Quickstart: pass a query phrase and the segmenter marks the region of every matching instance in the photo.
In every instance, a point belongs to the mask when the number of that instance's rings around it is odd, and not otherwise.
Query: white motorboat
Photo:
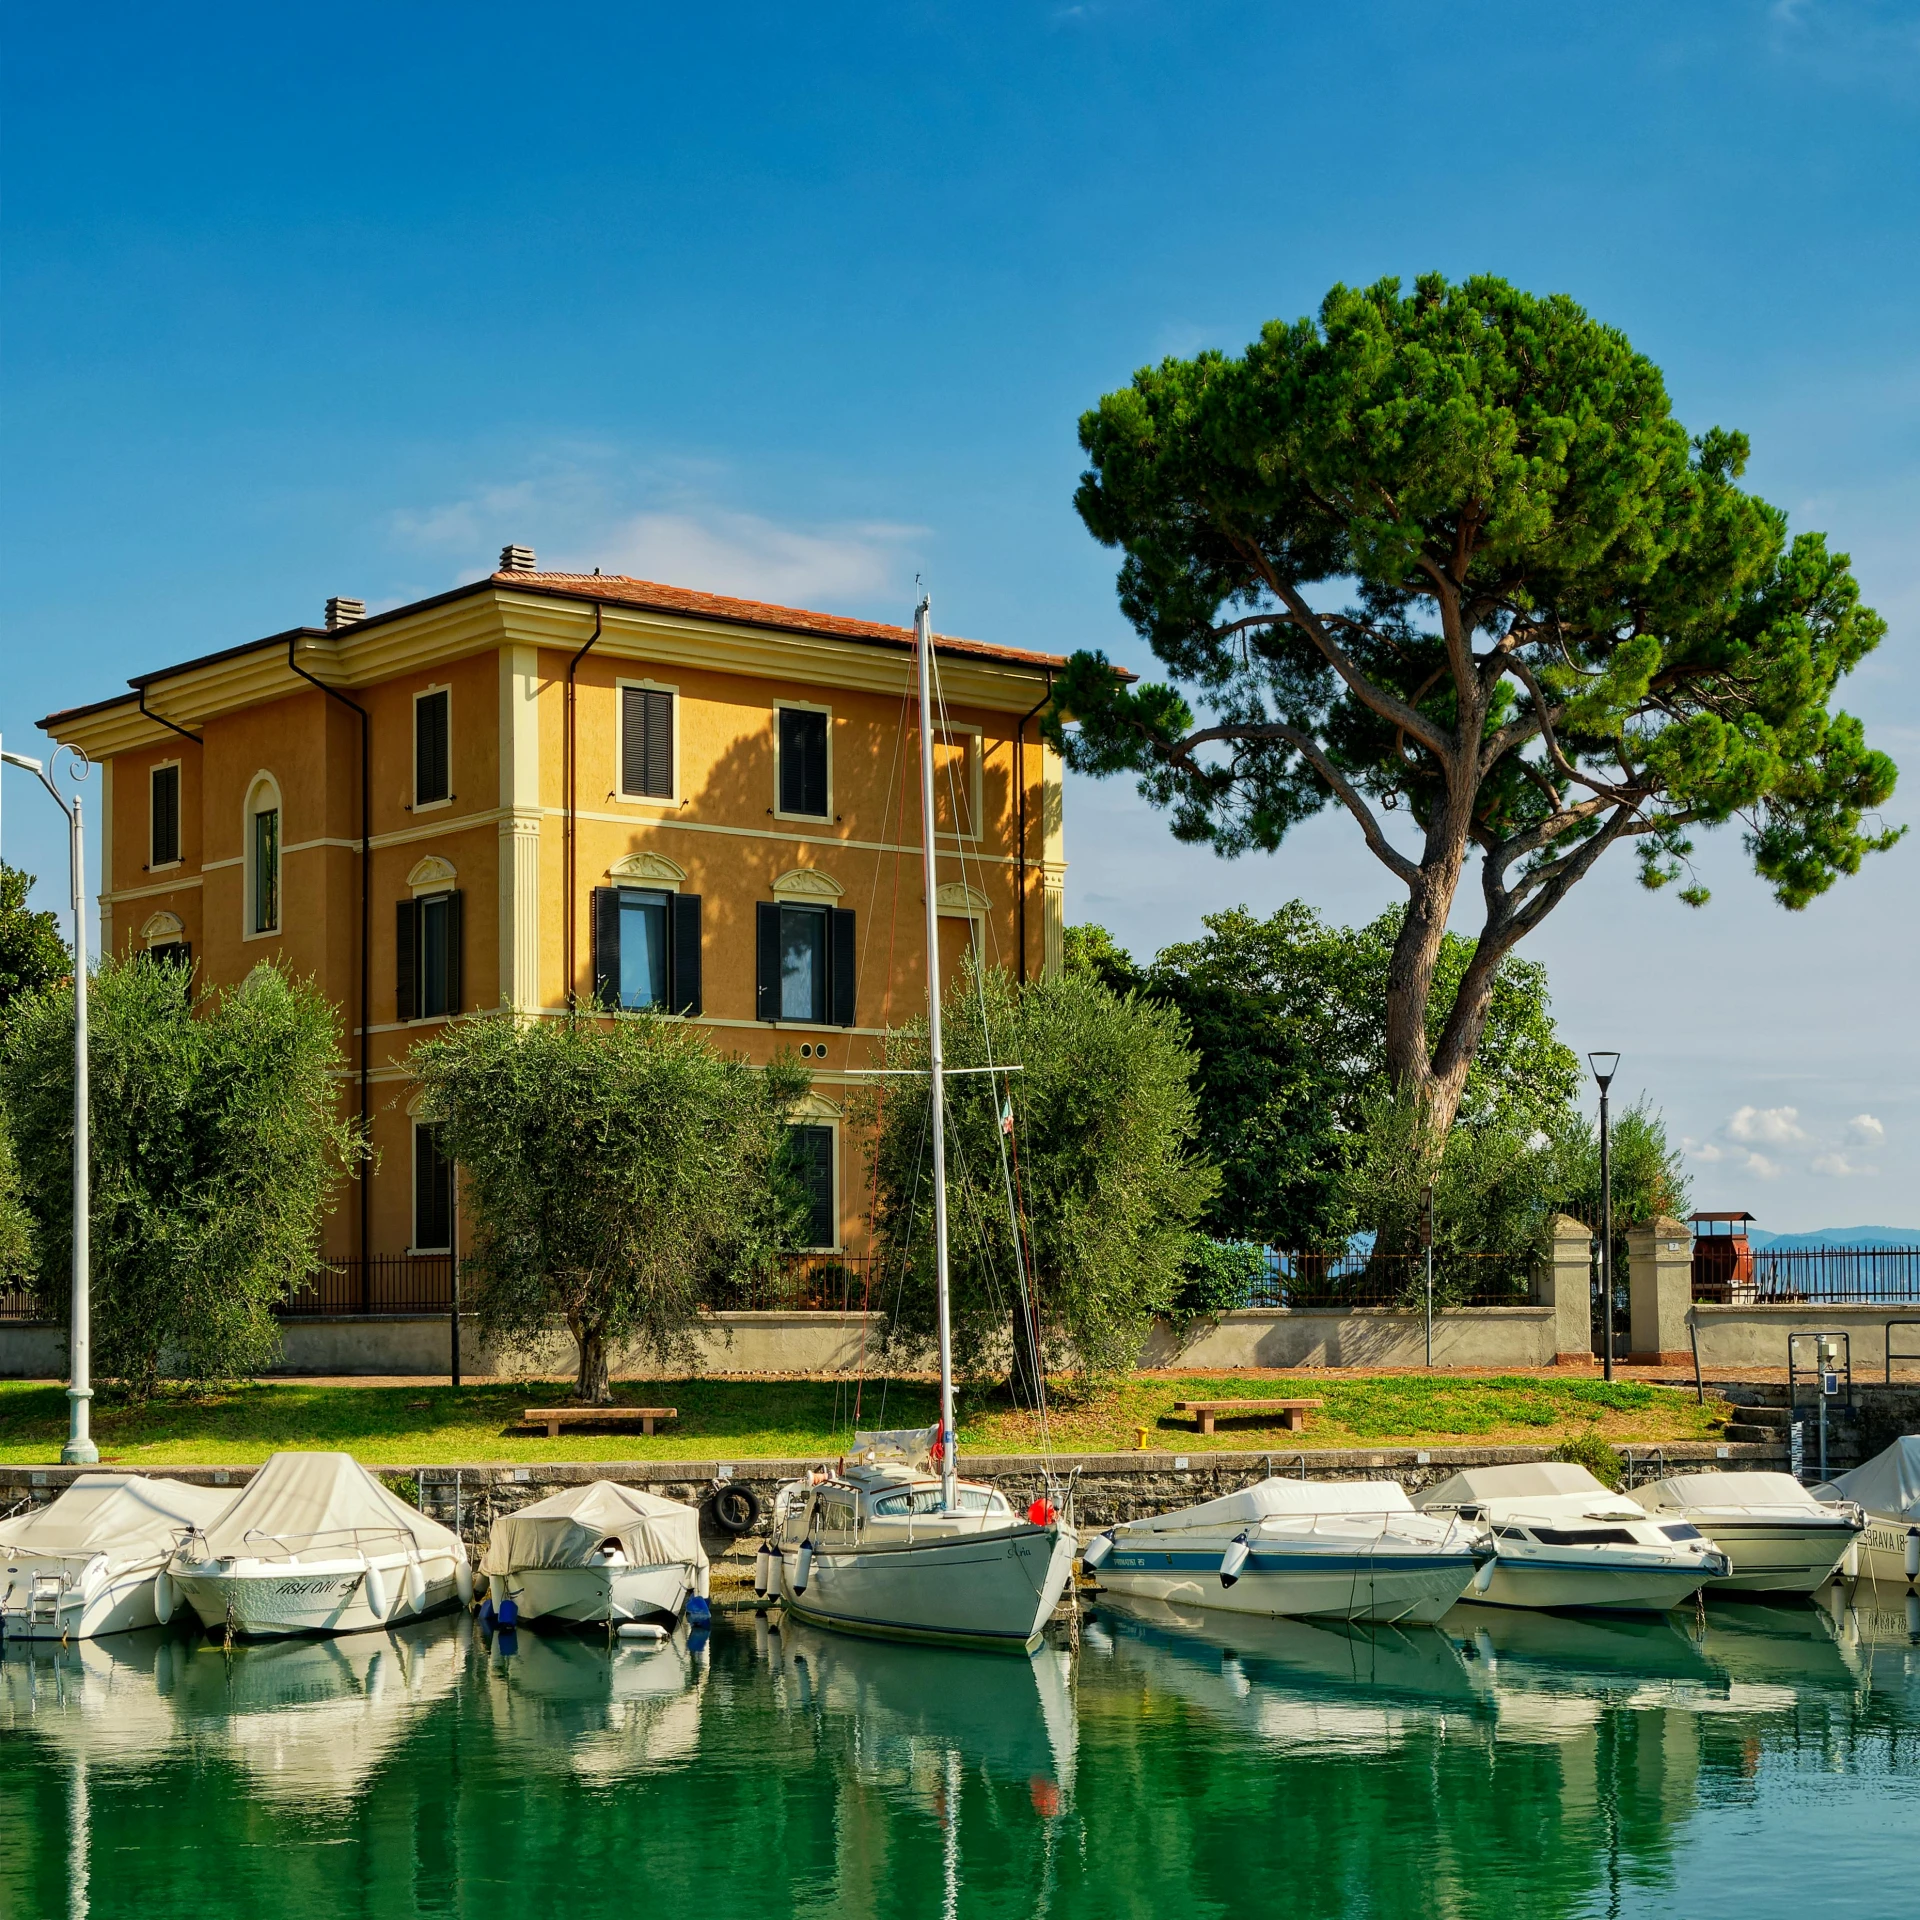
[[[1815,1489],[1819,1497],[1852,1500],[1863,1512],[1867,1524],[1843,1571],[1888,1586],[1920,1584],[1920,1436],[1908,1435],[1896,1439],[1886,1450],[1860,1466]]]
[[[1689,1520],[1657,1520],[1626,1495],[1611,1491],[1579,1465],[1549,1461],[1472,1469],[1454,1475],[1423,1493],[1415,1504],[1425,1513],[1453,1513],[1491,1526],[1495,1556],[1484,1585],[1478,1579],[1461,1597],[1468,1602],[1520,1608],[1661,1612],[1681,1604],[1709,1581],[1726,1577],[1730,1563]]]
[[[1657,1520],[1689,1522],[1731,1563],[1731,1573],[1706,1585],[1710,1592],[1812,1593],[1828,1580],[1866,1524],[1859,1508],[1849,1501],[1820,1501],[1788,1473],[1708,1472],[1675,1474],[1633,1490],[1631,1498]]]
[[[1031,1652],[1071,1578],[1076,1542],[1074,1530],[1047,1501],[1036,1501],[1022,1513],[989,1485],[940,1478],[910,1459],[879,1457],[880,1447],[867,1444],[867,1460],[784,1487],[776,1498],[774,1529],[755,1581],[804,1622],[870,1636]]]
[[[474,1583],[466,1548],[457,1535],[401,1501],[347,1453],[291,1452],[274,1453],[219,1519],[193,1531],[174,1551],[157,1584],[156,1611],[164,1624],[178,1598],[187,1602],[206,1626],[245,1636],[352,1633],[378,1628],[471,1600]]]
[[[171,1479],[104,1473],[81,1475],[50,1504],[0,1523],[0,1629],[9,1637],[61,1640],[111,1634],[157,1625],[155,1581],[183,1533],[215,1522],[237,1497],[233,1488],[204,1488]]]
[[[1396,1481],[1314,1482],[1270,1478],[1240,1491],[1196,1506],[1117,1526],[1091,1544],[1084,1559],[1104,1590],[1172,1604],[1270,1616],[1432,1624],[1457,1601],[1492,1555],[1486,1528],[1456,1515],[1419,1514]]]
[[[859,1463],[781,1489],[775,1527],[755,1582],[808,1622],[862,1635],[1032,1653],[1041,1642],[1041,1630],[1071,1578],[1076,1539],[1071,1519],[1043,1496],[1021,1513],[992,1487],[958,1480],[952,1356],[945,1108],[934,786],[932,639],[929,602],[923,596],[915,618],[928,1012],[929,1127],[940,1417],[930,1434],[855,1436]],[[1032,1313],[1019,1226],[1010,1219],[1012,1260],[1023,1319]],[[998,1089],[1008,1068],[987,1066]],[[1014,1187],[1003,1158],[1010,1212]],[[999,1148],[1013,1119],[1010,1098]]]
[[[495,1520],[481,1564],[488,1606],[501,1624],[543,1618],[586,1624],[678,1618],[690,1599],[708,1597],[709,1563],[700,1540],[698,1513],[689,1506],[607,1480],[569,1488]]]

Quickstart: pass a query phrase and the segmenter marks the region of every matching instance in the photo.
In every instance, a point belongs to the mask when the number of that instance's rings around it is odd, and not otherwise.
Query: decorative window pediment
[[[184,924],[180,917],[169,911],[159,911],[150,916],[141,929],[141,936],[149,946],[170,944],[179,940],[184,932]]]
[[[843,1116],[841,1108],[816,1091],[812,1091],[792,1109],[790,1119],[796,1121],[831,1122],[840,1120]]]
[[[991,910],[991,904],[985,894],[978,889],[963,883],[949,882],[937,887],[935,896],[936,906],[939,910],[957,913],[983,913]]]
[[[841,898],[845,889],[830,876],[815,869],[797,868],[782,875],[773,882],[772,891],[777,898],[824,900]]]
[[[637,851],[626,855],[615,861],[607,871],[612,881],[676,889],[686,878],[685,869],[659,853],[648,851]]]
[[[454,886],[457,877],[456,868],[442,856],[426,855],[416,863],[407,875],[407,884],[416,893],[435,892]]]

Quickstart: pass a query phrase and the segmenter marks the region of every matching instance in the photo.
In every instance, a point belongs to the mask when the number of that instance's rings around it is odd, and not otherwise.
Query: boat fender
[[[389,1594],[383,1570],[369,1562],[364,1573],[364,1591],[367,1603],[376,1617],[384,1621],[387,1617],[389,1606]]]
[[[502,1633],[511,1636],[518,1620],[518,1606],[514,1599],[503,1590],[495,1611],[496,1620]]]
[[[491,1597],[482,1598],[479,1610],[479,1618],[483,1629],[491,1631],[495,1623],[495,1616]]]
[[[427,1583],[423,1567],[418,1557],[411,1557],[407,1564],[404,1583],[405,1597],[410,1608],[417,1613],[424,1609],[427,1592]]]
[[[736,1538],[751,1532],[761,1518],[760,1500],[750,1487],[736,1482],[721,1485],[712,1495],[708,1503],[708,1512],[716,1526],[723,1532]]]
[[[455,1576],[457,1592],[462,1605],[471,1607],[474,1597],[475,1587],[473,1571],[470,1562],[462,1558],[455,1561]]]
[[[1920,1528],[1909,1528],[1905,1541],[1904,1564],[1905,1575],[1910,1583],[1920,1578]]]
[[[771,1555],[769,1543],[763,1540],[755,1556],[753,1584],[756,1597],[764,1597],[769,1590],[770,1578],[769,1562]]]
[[[1112,1529],[1100,1534],[1088,1544],[1082,1555],[1082,1567],[1089,1570],[1096,1569],[1106,1561],[1116,1545],[1116,1539]]]
[[[711,1608],[708,1600],[698,1595],[693,1595],[687,1600],[684,1612],[686,1620],[693,1629],[707,1628],[711,1623]]]
[[[1052,1503],[1043,1496],[1038,1496],[1027,1507],[1027,1516],[1029,1523],[1037,1527],[1049,1525],[1057,1518],[1057,1510]]]
[[[504,1658],[510,1658],[517,1654],[517,1637],[511,1627],[503,1626],[495,1641],[495,1651]]]
[[[1498,1563],[1496,1557],[1489,1557],[1482,1562],[1476,1570],[1471,1582],[1471,1588],[1473,1592],[1484,1595],[1489,1589]]]
[[[1231,1588],[1237,1581],[1250,1555],[1250,1546],[1244,1531],[1229,1544],[1223,1555],[1220,1568],[1220,1578],[1223,1588]]]
[[[812,1543],[808,1541],[802,1544],[797,1554],[792,1589],[796,1596],[804,1594],[810,1579],[814,1554]]]
[[[1910,1591],[1905,1598],[1906,1625],[1910,1640],[1920,1642],[1920,1594]]]
[[[154,1593],[154,1609],[157,1622],[164,1627],[170,1622],[176,1603],[177,1591],[172,1578],[166,1569],[162,1568],[155,1576]]]
[[[636,1642],[656,1644],[663,1642],[669,1637],[667,1629],[656,1622],[641,1622],[629,1621],[621,1623],[617,1629],[618,1638],[624,1642]]]

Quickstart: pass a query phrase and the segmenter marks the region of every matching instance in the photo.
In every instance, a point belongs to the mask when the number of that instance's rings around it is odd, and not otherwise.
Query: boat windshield
[[[1565,1545],[1637,1544],[1634,1535],[1623,1527],[1558,1528],[1535,1524],[1532,1528],[1533,1537],[1542,1544]]]
[[[942,1510],[940,1489],[936,1486],[903,1490],[877,1497],[871,1503],[871,1512],[878,1517],[939,1514]],[[964,1513],[1003,1513],[1008,1511],[1004,1497],[985,1489],[961,1486],[956,1489],[955,1509]]]

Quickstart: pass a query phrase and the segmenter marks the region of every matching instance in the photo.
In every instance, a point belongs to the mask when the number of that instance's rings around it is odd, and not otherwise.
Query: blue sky
[[[1890,817],[1911,818],[1919,768],[1920,501],[1920,16],[1892,0],[1694,0],[1689,6],[976,4],[829,8],[459,7],[17,9],[0,92],[0,472],[6,534],[0,733],[25,747],[40,713],[117,690],[129,673],[316,617],[330,592],[389,605],[476,575],[509,538],[565,562],[901,619],[923,571],[947,631],[1138,658],[1112,596],[1113,564],[1072,515],[1078,412],[1158,355],[1244,345],[1265,319],[1309,312],[1333,281],[1486,270],[1577,298],[1663,365],[1681,418],[1752,435],[1751,484],[1848,551],[1892,634],[1843,697],[1911,773]],[[1700,1204],[1749,1206],[1771,1228],[1920,1220],[1920,1053],[1913,1016],[1920,852],[1909,842],[1800,917],[1773,908],[1729,841],[1702,861],[1717,898],[1703,914],[1638,892],[1625,868],[1593,878],[1536,940],[1570,1042],[1612,1047],[1692,1148]],[[1392,884],[1339,821],[1322,819],[1278,856],[1228,863],[1178,847],[1123,785],[1075,783],[1069,798],[1070,909],[1148,953],[1219,906],[1303,897],[1348,920],[1387,904]],[[56,877],[52,807],[9,772],[3,820],[7,858]]]

